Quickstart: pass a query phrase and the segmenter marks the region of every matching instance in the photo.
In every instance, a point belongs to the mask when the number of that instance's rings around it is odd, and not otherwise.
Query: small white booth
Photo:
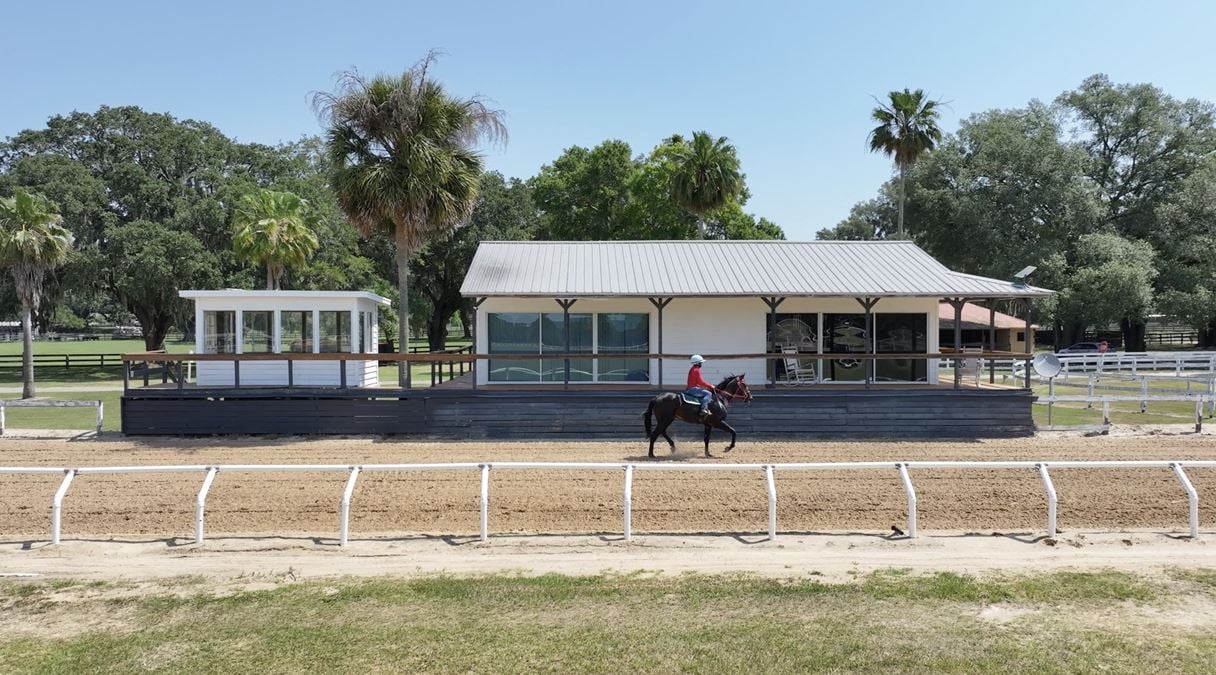
[[[195,301],[196,354],[219,354],[281,353],[286,354],[379,353],[378,317],[380,308],[390,304],[389,300],[373,293],[353,291],[283,291],[230,289],[181,291],[179,296]],[[290,383],[296,386],[340,386],[342,382],[340,361],[308,360],[293,362]],[[240,367],[240,386],[288,386],[289,376],[286,360],[244,361]],[[235,382],[233,362],[202,361],[198,363],[196,380],[199,386],[231,386]],[[346,385],[352,387],[379,387],[378,360],[346,361]]]

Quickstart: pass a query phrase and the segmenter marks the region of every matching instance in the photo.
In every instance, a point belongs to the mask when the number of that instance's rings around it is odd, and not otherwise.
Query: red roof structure
[[[990,323],[990,309],[973,303],[966,303],[963,308],[962,317],[963,330],[988,330]],[[1024,329],[1026,320],[999,312],[995,313],[995,324],[997,329]],[[955,310],[949,303],[943,302],[939,306],[939,328],[944,329],[954,329]],[[1034,330],[1038,328],[1037,324],[1033,326]]]

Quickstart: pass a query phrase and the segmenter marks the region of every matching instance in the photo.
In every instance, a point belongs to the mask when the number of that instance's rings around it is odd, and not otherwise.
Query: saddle
[[[700,406],[700,399],[696,397],[691,396],[685,392],[681,392],[681,399],[684,404],[691,405]]]

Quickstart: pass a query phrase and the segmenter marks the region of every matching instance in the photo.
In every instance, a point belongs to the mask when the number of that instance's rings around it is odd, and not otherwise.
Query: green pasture
[[[822,583],[811,574],[783,581],[746,576],[513,576],[334,579],[296,583],[261,583],[263,590],[213,590],[205,579],[189,578],[142,585],[98,582],[0,580],[0,604],[12,629],[0,633],[0,670],[7,673],[130,672],[250,673],[283,672],[502,672],[506,673],[759,672],[769,673],[858,672],[950,673],[1019,672],[1208,673],[1216,659],[1216,635],[1206,614],[1216,601],[1216,571],[1175,570],[1152,578],[1121,572],[1068,572],[983,578],[951,573],[916,575],[899,571],[878,572],[846,583]]]

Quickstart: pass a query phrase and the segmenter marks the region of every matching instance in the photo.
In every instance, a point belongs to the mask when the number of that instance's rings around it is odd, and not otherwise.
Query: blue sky
[[[666,135],[704,129],[730,138],[738,149],[753,197],[747,209],[782,224],[791,239],[806,239],[845,216],[853,202],[871,197],[890,172],[889,161],[865,149],[872,98],[893,88],[918,87],[948,102],[942,126],[953,131],[959,119],[986,109],[1022,106],[1033,97],[1047,101],[1099,71],[1119,82],[1153,82],[1174,96],[1216,100],[1216,79],[1210,31],[1216,24],[1216,2],[836,2],[549,2],[226,2],[11,2],[2,13],[6,27],[0,43],[0,137],[43,124],[53,114],[127,104],[210,122],[238,140],[273,143],[319,132],[308,93],[331,87],[335,73],[353,66],[370,73],[399,71],[434,47],[446,52],[436,71],[456,94],[485,94],[507,113],[510,144],[488,152],[488,166],[511,176],[528,177],[566,148],[618,137],[644,153]]]

